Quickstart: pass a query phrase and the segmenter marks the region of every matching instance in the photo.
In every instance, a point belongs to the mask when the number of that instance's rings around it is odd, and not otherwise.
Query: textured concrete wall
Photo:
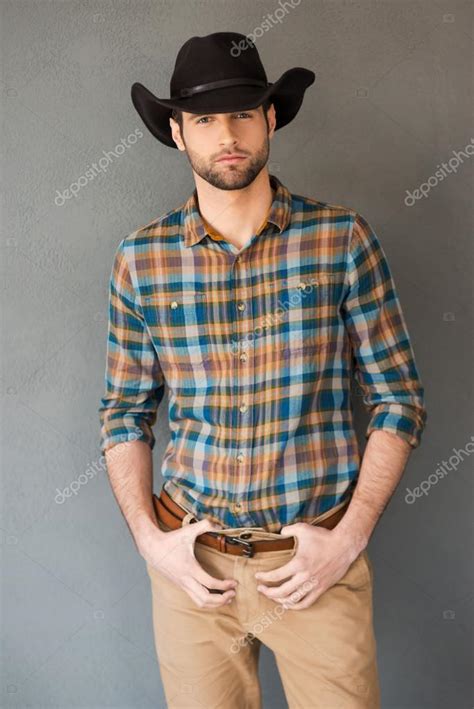
[[[191,35],[227,30],[252,33],[280,6],[276,1],[187,0],[164,1],[2,1],[2,75],[4,205],[2,223],[3,303],[2,383],[3,485],[2,491],[3,645],[6,654],[0,700],[4,707],[165,707],[152,637],[150,588],[146,571],[112,496],[106,475],[98,468],[70,499],[57,495],[99,462],[97,406],[103,389],[107,317],[107,286],[114,250],[123,236],[184,201],[194,187],[186,157],[157,142],[144,128],[130,101],[130,85],[137,80],[165,97],[177,49]],[[472,143],[472,18],[470,2],[384,0],[355,2],[302,0],[256,42],[271,82],[291,66],[308,66],[318,75],[296,120],[273,139],[270,168],[294,192],[357,209],[376,229],[392,265],[426,391],[430,418],[422,446],[413,454],[404,477],[368,548],[375,568],[375,614],[384,707],[388,709],[470,707],[468,688],[469,613],[472,606],[471,499],[469,451],[448,459],[472,440],[472,355],[470,325],[472,265],[472,160],[465,148]],[[266,707],[286,706],[272,656],[264,652],[261,673]],[[140,127],[144,135],[92,180],[86,170]],[[159,465],[169,435],[164,404],[156,427],[155,470]],[[80,177],[84,183],[73,199],[59,196]],[[418,199],[406,196],[430,179],[427,195]],[[444,459],[451,469],[440,480],[435,473]],[[423,485],[422,497],[407,497],[406,489]],[[434,174],[441,163],[449,163],[442,178]]]

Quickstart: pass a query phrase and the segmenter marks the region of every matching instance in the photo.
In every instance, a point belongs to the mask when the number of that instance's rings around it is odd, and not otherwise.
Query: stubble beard
[[[213,162],[209,163],[194,152],[189,150],[183,138],[183,143],[185,144],[187,157],[194,171],[204,180],[214,187],[218,189],[231,191],[243,189],[250,185],[255,179],[268,162],[270,142],[267,136],[260,149],[254,155],[248,156],[242,164],[238,163],[224,165]]]

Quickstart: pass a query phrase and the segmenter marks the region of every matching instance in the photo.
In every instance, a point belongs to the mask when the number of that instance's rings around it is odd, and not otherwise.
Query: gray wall
[[[154,651],[149,580],[99,464],[97,407],[103,390],[107,318],[107,286],[114,250],[122,237],[184,201],[194,187],[186,156],[163,146],[147,132],[129,100],[130,85],[137,80],[165,96],[177,49],[192,35],[227,30],[252,33],[279,3],[223,0],[35,1],[2,1],[4,211],[2,222],[3,301],[2,388],[3,479],[2,498],[3,649],[5,654],[0,703],[6,707],[165,707]],[[303,0],[256,42],[271,82],[290,66],[308,66],[318,74],[295,121],[274,137],[269,168],[294,192],[357,209],[376,229],[391,263],[426,389],[429,420],[422,445],[413,455],[403,479],[368,548],[375,568],[375,616],[384,709],[469,708],[469,618],[472,605],[472,498],[469,451],[473,444],[471,319],[473,161],[466,152],[442,179],[435,177],[436,167],[472,142],[472,4],[455,0],[355,2]],[[138,127],[144,136],[62,205],[59,195]],[[266,707],[286,707],[272,656],[264,652],[261,673]],[[155,469],[159,469],[168,434],[165,399],[156,428]],[[76,481],[95,464],[97,472],[68,499],[57,495]],[[432,176],[429,193],[408,207],[404,198]],[[451,470],[439,479],[435,471],[445,459]],[[420,497],[406,497],[419,484],[425,491]]]

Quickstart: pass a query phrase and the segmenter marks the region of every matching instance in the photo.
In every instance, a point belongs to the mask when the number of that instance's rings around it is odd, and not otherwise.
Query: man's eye
[[[237,114],[234,115],[241,116],[251,117],[251,114],[250,114],[246,112],[240,112]],[[196,124],[198,124],[202,121],[211,117],[209,116],[201,116],[196,122]]]

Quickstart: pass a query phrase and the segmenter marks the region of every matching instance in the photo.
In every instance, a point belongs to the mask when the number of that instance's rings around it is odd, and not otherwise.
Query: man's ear
[[[185,151],[185,147],[182,138],[179,124],[174,119],[170,117],[169,122],[173,139],[177,146],[180,151]]]
[[[270,139],[273,135],[275,131],[276,123],[276,110],[273,103],[272,103],[269,108],[267,112],[267,117],[269,128],[269,137]]]

